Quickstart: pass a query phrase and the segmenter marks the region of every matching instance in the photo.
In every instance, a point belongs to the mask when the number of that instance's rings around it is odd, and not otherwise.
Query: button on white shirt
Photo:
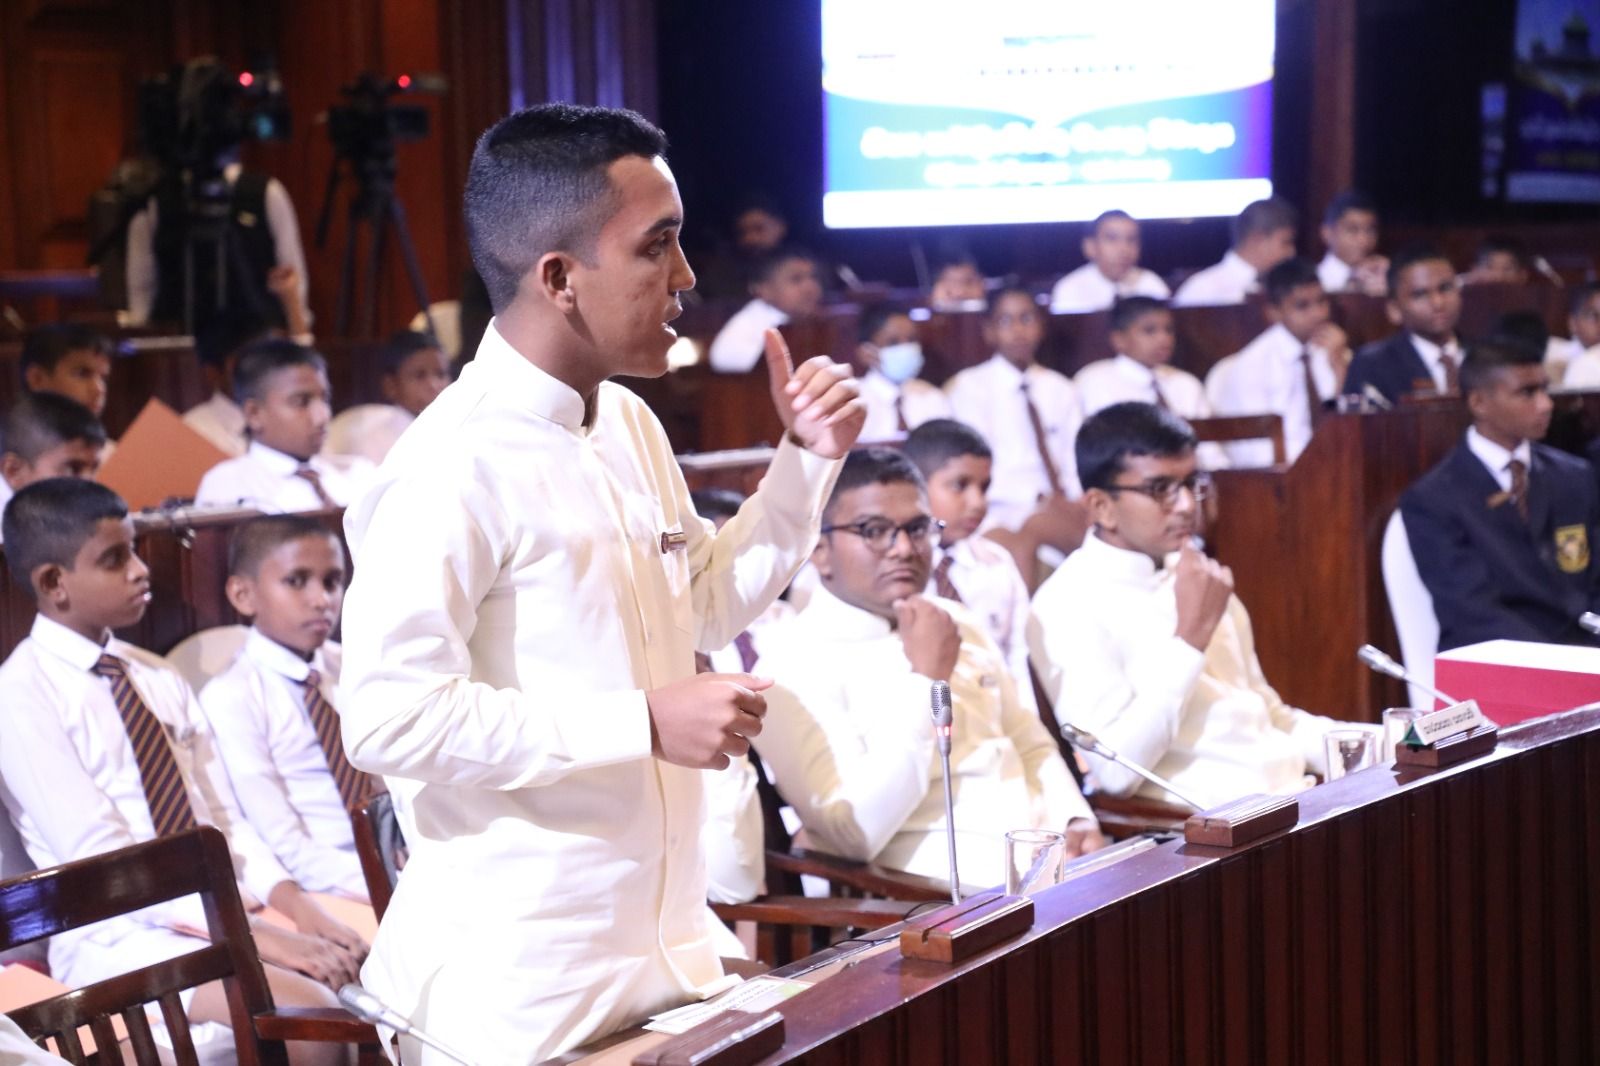
[[[785,325],[790,319],[786,313],[756,297],[749,301],[726,322],[713,339],[708,352],[708,361],[712,370],[723,373],[742,373],[753,369],[763,359],[765,330]]]
[[[191,408],[183,414],[182,421],[231,458],[244,455],[249,445],[245,416],[240,406],[232,399],[219,391],[203,402]]]
[[[400,436],[416,418],[405,408],[391,404],[363,404],[343,410],[331,420],[323,453],[327,455],[359,457],[375,466],[381,464]]]
[[[1211,407],[1218,416],[1277,414],[1282,417],[1287,461],[1293,463],[1309,443],[1313,431],[1301,355],[1307,348],[1279,322],[1261,333],[1240,351],[1219,361],[1207,376],[1206,390]],[[1272,464],[1271,443],[1265,440],[1233,442],[1224,445],[1230,463],[1236,467],[1264,467]],[[1324,349],[1312,345],[1310,365],[1319,403],[1337,395],[1337,376]]]
[[[337,709],[340,648],[331,642],[316,650],[310,663],[252,627],[237,660],[203,688],[198,698],[246,819],[303,888],[365,899],[368,891],[359,866],[350,821],[305,706],[304,683],[311,669],[317,669],[324,698]]]
[[[325,508],[311,482],[295,472],[303,466],[309,466],[318,475],[323,489],[336,506],[348,506],[372,477],[373,465],[361,458],[316,456],[305,462],[253,440],[244,455],[218,464],[203,476],[196,494],[196,503],[202,505],[240,505],[254,507],[266,513],[285,513],[318,510]]]
[[[107,680],[89,672],[104,652],[122,659],[135,689],[165,730],[197,822],[217,826],[229,839],[242,890],[264,901],[276,885],[292,878],[241,816],[202,713],[183,679],[159,658],[114,638],[104,647],[39,614],[29,635],[0,667],[0,771],[5,801],[31,860],[41,868],[93,856],[156,838],[134,750]],[[195,940],[174,931],[179,926],[204,932],[205,920],[197,897],[188,897],[51,938],[51,972],[59,980],[74,988],[195,949]]]
[[[846,604],[822,587],[794,621],[784,626],[763,659],[763,670],[778,683],[768,691],[768,713],[755,745],[773,773],[775,784],[820,850],[939,879],[949,878],[941,770],[934,743],[930,711],[931,680],[912,671],[899,636],[884,618]],[[986,887],[1004,883],[1004,834],[1012,829],[1045,828],[1060,832],[1072,818],[1093,818],[1055,744],[1035,712],[1021,705],[999,649],[961,605],[939,600],[958,624],[963,646],[950,682],[954,712],[951,761],[959,870],[964,884]]]
[[[1022,372],[998,353],[987,361],[956,374],[945,386],[955,417],[980,432],[993,452],[992,482],[989,497],[991,522],[1013,529],[1021,525],[1050,491],[1048,474],[1041,458],[1022,387],[1024,382],[1044,428],[1048,450],[1055,464],[1064,494],[1072,499],[1081,495],[1073,448],[1082,417],[1080,400],[1070,378],[1035,363]]]
[[[1319,262],[1317,268],[1319,280],[1324,290],[1329,293],[1340,293],[1350,288],[1354,271],[1352,267],[1329,250]]]
[[[1428,368],[1436,390],[1441,393],[1447,392],[1448,380],[1442,357],[1446,353],[1452,357],[1458,370],[1464,354],[1458,341],[1452,337],[1442,346],[1411,332],[1407,336]]]
[[[1136,295],[1165,300],[1170,294],[1168,287],[1154,272],[1135,266],[1120,280],[1114,281],[1101,272],[1097,265],[1091,262],[1084,264],[1059,280],[1051,292],[1050,308],[1053,313],[1085,313],[1109,309],[1117,298]]]
[[[1466,431],[1466,443],[1473,455],[1484,465],[1503,491],[1510,492],[1512,487],[1510,464],[1513,460],[1523,462],[1524,470],[1531,473],[1531,444],[1526,440],[1519,442],[1515,449],[1508,450],[1484,436],[1473,426]]]
[[[1015,682],[1019,699],[1028,709],[1037,710],[1029,671],[1026,626],[1030,611],[1029,594],[1012,555],[996,543],[982,536],[969,536],[935,552],[935,566],[947,555],[951,560],[948,576],[962,603],[994,641],[1005,659]],[[930,596],[938,594],[936,579],[931,574],[927,592]]]
[[[916,377],[898,385],[876,370],[870,370],[860,378],[860,394],[867,407],[867,417],[859,439],[863,442],[882,441],[903,433],[933,419],[951,417],[950,402],[941,389]],[[898,422],[902,412],[907,426],[903,431]]]
[[[1242,304],[1250,294],[1259,291],[1260,284],[1257,270],[1235,252],[1231,248],[1218,263],[1197,272],[1180,285],[1173,300],[1174,307]]]
[[[708,923],[707,876],[698,838],[705,816],[703,773],[653,759],[645,692],[692,675],[695,648],[723,648],[778,595],[815,543],[821,512],[839,466],[783,441],[760,488],[720,533],[696,516],[665,434],[644,403],[620,385],[602,384],[587,425],[583,398],[512,349],[492,323],[474,359],[396,444],[372,488],[345,515],[355,576],[345,604],[342,725],[347,751],[355,767],[384,775],[398,803],[411,857],[362,973],[366,987],[481,1063],[525,1062],[549,1057],[686,1000],[721,974]],[[666,532],[684,533],[684,548],[662,551]]]
[[[1173,558],[1159,571],[1149,556],[1107,545],[1094,530],[1036,592],[1029,629],[1029,646],[1058,720],[1094,732],[1112,749],[1173,782],[1187,794],[1211,806],[1251,793],[1287,793],[1303,788],[1306,768],[1323,768],[1322,737],[1327,729],[1345,725],[1286,706],[1266,681],[1255,652],[1249,616],[1240,601],[1233,597],[1204,654],[1177,637]],[[1112,794],[1172,798],[1119,765],[1087,755],[1097,786]]]

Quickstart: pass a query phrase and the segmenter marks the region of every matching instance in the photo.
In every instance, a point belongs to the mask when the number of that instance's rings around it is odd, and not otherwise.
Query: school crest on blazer
[[[1590,564],[1590,549],[1588,544],[1586,527],[1580,524],[1557,527],[1554,532],[1554,538],[1557,565],[1565,573],[1572,574],[1584,572]]]

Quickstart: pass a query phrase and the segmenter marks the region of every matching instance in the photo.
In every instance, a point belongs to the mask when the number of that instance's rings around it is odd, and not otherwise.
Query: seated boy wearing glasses
[[[1021,703],[1004,657],[978,621],[959,603],[925,595],[941,523],[932,516],[922,477],[909,459],[891,449],[867,448],[848,455],[823,515],[822,536],[812,556],[821,584],[797,617],[773,627],[762,656],[761,671],[772,678],[763,730],[752,742],[773,773],[775,787],[800,816],[811,845],[830,853],[935,878],[948,878],[942,781],[929,708],[933,682],[949,682],[953,706],[951,772],[959,872],[968,886],[992,886],[1005,880],[1004,833],[1018,829],[1047,829],[1064,833],[1069,858],[1104,845],[1097,824],[1041,718]]]
[[[1232,573],[1196,548],[1202,507],[1211,493],[1210,476],[1196,467],[1196,437],[1187,422],[1153,404],[1132,402],[1110,406],[1085,421],[1074,446],[1092,527],[1083,544],[1036,592],[1028,630],[1029,649],[1058,719],[1098,735],[1112,750],[1166,778],[1185,793],[1213,806],[1252,793],[1288,793],[1305,787],[1307,769],[1322,773],[1324,731],[1343,725],[1285,705],[1265,679],[1256,655],[1249,615],[1233,593]],[[1088,755],[1091,779],[1098,790],[1115,795],[1142,795],[1179,802],[1119,765]]]

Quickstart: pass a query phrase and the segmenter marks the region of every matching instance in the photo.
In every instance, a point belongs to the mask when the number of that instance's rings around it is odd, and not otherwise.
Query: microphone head
[[[1587,632],[1592,635],[1600,636],[1600,615],[1593,612],[1584,612],[1578,619],[1579,626]]]
[[[942,728],[950,726],[953,719],[952,698],[949,683],[941,680],[932,683],[930,695],[933,720],[935,725]]]
[[[1394,660],[1384,652],[1372,645],[1366,643],[1358,651],[1358,659],[1371,670],[1399,680],[1407,680],[1405,670]]]
[[[379,1000],[359,984],[351,982],[344,985],[337,992],[338,1001],[354,1015],[369,1023],[376,1024],[383,1011],[383,1006]]]

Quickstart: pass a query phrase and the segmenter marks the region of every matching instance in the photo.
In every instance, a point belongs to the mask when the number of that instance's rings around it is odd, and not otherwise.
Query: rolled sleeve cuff
[[[600,695],[595,700],[595,707],[569,709],[562,726],[568,752],[575,766],[596,767],[650,757],[652,753],[650,717],[646,694],[642,689]]]

